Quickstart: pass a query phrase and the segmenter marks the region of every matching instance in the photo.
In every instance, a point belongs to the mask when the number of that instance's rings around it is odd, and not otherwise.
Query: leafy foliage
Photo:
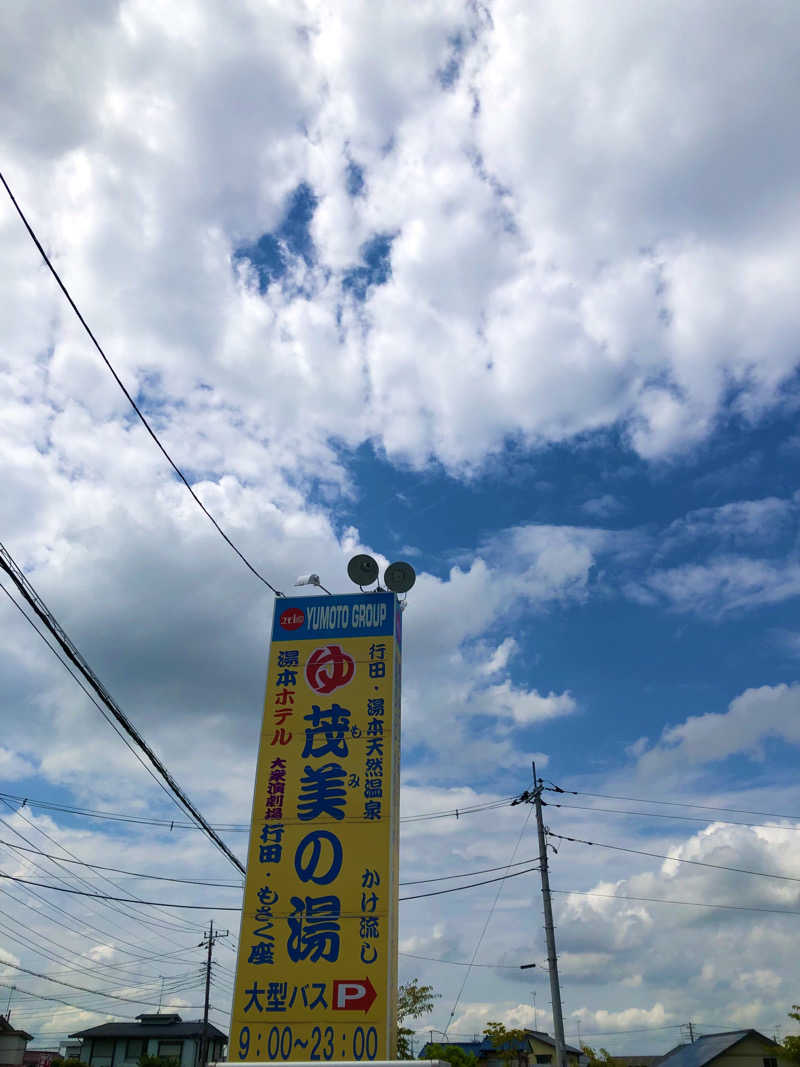
[[[399,1059],[413,1059],[411,1040],[414,1030],[402,1025],[408,1019],[417,1019],[427,1014],[432,1010],[435,1000],[441,996],[429,985],[421,985],[415,977],[400,986],[398,992],[398,1006],[397,1055]]]
[[[800,1035],[787,1035],[782,1043],[778,1044],[776,1048],[776,1053],[778,1057],[796,1063],[800,1063]],[[788,1012],[788,1017],[800,1023],[800,1005],[794,1004],[791,1011]]]
[[[507,1029],[501,1022],[488,1022],[484,1029],[484,1035],[496,1051],[496,1058],[500,1059],[507,1063],[520,1057],[518,1042],[526,1040],[526,1032],[521,1029]]]
[[[427,1059],[438,1060],[449,1062],[454,1067],[476,1067],[477,1061],[477,1057],[473,1054],[455,1046],[440,1044],[428,1045]]]
[[[581,1046],[582,1050],[589,1062],[588,1067],[614,1067],[614,1060],[605,1048],[594,1049],[593,1047],[585,1044]]]
[[[138,1067],[179,1067],[179,1057],[169,1057],[154,1055],[143,1054],[138,1061]]]

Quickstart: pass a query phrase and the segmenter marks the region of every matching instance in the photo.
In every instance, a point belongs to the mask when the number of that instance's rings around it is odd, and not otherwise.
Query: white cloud
[[[577,710],[576,702],[569,692],[558,694],[551,692],[546,696],[541,695],[535,690],[526,690],[514,687],[510,682],[506,681],[499,685],[491,686],[486,693],[486,708],[502,715],[508,715],[518,724],[532,723],[571,714]]]
[[[601,519],[613,516],[623,510],[624,506],[618,498],[611,494],[606,493],[601,496],[586,500],[581,507],[584,512],[591,517]]]
[[[582,1028],[586,1029],[590,1026],[599,1031],[639,1027],[654,1027],[664,1026],[673,1016],[666,1011],[663,1003],[657,1002],[649,1008],[629,1008],[616,1011],[609,1011],[602,1009],[593,1011],[583,1008],[571,1012],[571,1018],[580,1023]]]
[[[794,745],[800,745],[800,682],[748,689],[735,698],[725,713],[713,712],[687,718],[683,723],[665,729],[658,743],[640,754],[637,769],[639,774],[646,778],[683,767],[694,767],[723,760],[736,753],[746,753],[755,758],[762,758],[763,745],[769,738],[778,738]]]
[[[626,587],[629,596],[644,603],[652,603],[663,599],[673,610],[715,617],[782,602],[800,595],[800,565],[790,561],[775,561],[738,556],[720,558],[705,564],[689,563],[651,573],[642,583],[631,583]]]
[[[28,777],[35,773],[35,767],[31,762],[20,754],[0,746],[0,776],[10,781]]]

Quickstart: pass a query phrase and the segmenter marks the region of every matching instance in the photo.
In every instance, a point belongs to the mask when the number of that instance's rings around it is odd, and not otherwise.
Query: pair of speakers
[[[384,574],[384,584],[388,590],[397,593],[406,593],[413,587],[416,577],[414,568],[406,562],[398,561],[388,565]],[[372,585],[379,577],[379,566],[374,558],[366,554],[358,554],[349,561],[347,569],[348,575],[353,582],[362,587]]]

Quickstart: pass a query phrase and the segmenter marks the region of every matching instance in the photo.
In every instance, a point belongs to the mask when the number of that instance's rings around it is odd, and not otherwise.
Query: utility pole
[[[560,986],[558,974],[554,927],[552,912],[546,839],[542,811],[542,800],[543,782],[536,777],[535,761],[532,765],[533,770],[534,788],[529,799],[534,803],[536,817],[540,859],[540,868],[550,982],[556,1052],[556,1067],[567,1067],[564,1047],[565,1043]]]
[[[688,1023],[689,1033],[690,1039],[690,1043],[694,1044],[694,1035],[693,1024],[691,1020]]]
[[[208,933],[204,934],[204,939],[197,947],[207,947],[207,954],[205,984],[205,995],[203,1025],[203,1033],[201,1046],[200,1067],[205,1067],[208,1061],[208,1021],[210,1002],[210,990],[213,946],[218,939],[229,936],[229,931],[214,931],[213,920],[210,920]]]

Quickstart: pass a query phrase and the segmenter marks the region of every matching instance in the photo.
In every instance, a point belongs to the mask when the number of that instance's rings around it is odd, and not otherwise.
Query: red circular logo
[[[310,656],[305,669],[305,675],[308,685],[317,692],[323,694],[328,694],[339,688],[348,684],[353,678],[355,671],[355,662],[351,656],[345,652],[337,645],[328,645],[316,649]]]
[[[300,608],[290,608],[283,611],[279,618],[279,623],[282,628],[288,630],[295,630],[302,626],[305,621],[305,614]]]

